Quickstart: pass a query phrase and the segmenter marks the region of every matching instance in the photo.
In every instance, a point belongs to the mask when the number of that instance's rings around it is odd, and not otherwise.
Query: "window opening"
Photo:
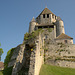
[[[65,43],[67,43],[67,40],[65,40]]]
[[[45,14],[43,14],[43,18],[45,18]]]
[[[47,14],[47,18],[49,18],[49,14]]]

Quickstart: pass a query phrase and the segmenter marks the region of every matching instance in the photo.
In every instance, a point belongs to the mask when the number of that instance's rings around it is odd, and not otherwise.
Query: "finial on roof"
[[[57,20],[62,20],[59,15],[57,18]]]
[[[34,17],[33,17],[31,21],[31,22],[35,22],[36,21]]]
[[[44,7],[47,8],[47,5]]]

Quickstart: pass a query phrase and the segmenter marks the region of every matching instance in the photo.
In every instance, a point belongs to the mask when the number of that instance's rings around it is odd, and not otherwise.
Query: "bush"
[[[11,75],[12,73],[12,71],[13,67],[7,67],[9,68],[5,68],[3,71],[3,75]]]
[[[7,68],[3,69],[5,70],[0,71],[0,75],[11,75],[12,73],[12,71],[13,67],[9,67]]]
[[[41,29],[37,29],[39,30],[34,31],[31,33],[26,33],[24,36],[24,40],[29,40],[35,38],[37,38],[35,37],[39,35],[39,32],[43,32],[43,30]]]
[[[7,55],[4,61],[4,68],[7,68],[8,64],[9,63],[12,56],[13,52],[15,48],[10,49],[7,53]]]

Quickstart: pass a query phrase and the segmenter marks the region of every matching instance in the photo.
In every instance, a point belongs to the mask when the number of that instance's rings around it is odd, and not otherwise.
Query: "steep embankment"
[[[42,64],[42,67],[40,71],[40,74],[38,75],[75,75],[75,69],[67,68],[60,67],[49,65],[44,64],[43,66]]]

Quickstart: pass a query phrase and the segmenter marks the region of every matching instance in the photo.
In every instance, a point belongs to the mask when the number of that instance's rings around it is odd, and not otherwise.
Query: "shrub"
[[[52,32],[53,28],[47,28],[48,30],[48,32]]]
[[[4,61],[4,68],[7,68],[8,64],[9,63],[12,56],[13,52],[15,48],[10,49],[7,53],[7,55]]]
[[[13,67],[7,67],[9,68],[5,68],[3,71],[3,75],[11,75],[12,73],[12,71]]]

